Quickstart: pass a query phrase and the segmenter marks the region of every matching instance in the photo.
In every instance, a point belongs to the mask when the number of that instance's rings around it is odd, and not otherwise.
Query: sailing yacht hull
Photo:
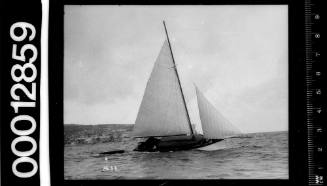
[[[193,149],[203,147],[220,141],[226,137],[237,133],[235,129],[215,108],[196,87],[196,91],[200,118],[204,136],[197,134],[193,130],[189,113],[187,107],[173,54],[166,27],[164,22],[165,31],[167,38],[163,45],[157,58],[146,86],[133,131],[134,137],[149,137],[145,142],[141,142],[134,151],[139,151],[154,152],[159,151],[163,152],[168,151],[173,151]],[[189,137],[185,134],[191,134]]]
[[[181,136],[163,137],[159,139],[152,137],[148,138],[145,142],[141,142],[134,151],[151,152],[163,152],[174,151],[187,150],[194,149],[210,145],[217,142],[223,140],[221,139],[207,139],[205,138],[201,135],[194,135],[193,137],[191,136]]]

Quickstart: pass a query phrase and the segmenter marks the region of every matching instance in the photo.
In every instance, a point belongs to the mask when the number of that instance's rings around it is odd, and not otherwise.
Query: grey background
[[[284,5],[250,5],[190,6],[90,6],[66,5],[64,20],[64,124],[134,124],[148,78],[161,47],[166,37],[164,31],[162,20],[166,21],[174,55],[192,122],[198,124],[199,119],[193,82],[199,87],[218,110],[222,113],[236,126],[244,132],[255,132],[288,130],[288,7]],[[201,127],[197,124],[197,129],[201,132]]]

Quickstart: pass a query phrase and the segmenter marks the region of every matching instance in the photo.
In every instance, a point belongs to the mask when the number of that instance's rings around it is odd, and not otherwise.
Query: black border
[[[1,149],[0,162],[0,185],[4,185],[27,186],[31,185],[35,186],[40,184],[39,140],[40,134],[40,97],[41,63],[41,37],[42,15],[42,6],[40,0],[30,0],[29,2],[16,0],[5,1],[0,1],[0,93],[0,145]],[[38,166],[37,172],[33,175],[27,178],[22,178],[15,175],[12,170],[12,165],[19,157],[12,152],[11,145],[14,139],[18,137],[11,129],[10,125],[14,117],[27,115],[32,117],[36,123],[36,127],[35,131],[28,135],[35,140],[37,147],[36,151],[31,155],[29,157],[35,160]],[[27,82],[23,80],[17,82],[12,79],[11,72],[12,67],[17,64],[21,66],[27,62],[32,56],[32,52],[28,50],[23,53],[18,52],[27,44],[32,44],[37,51],[35,60],[33,63],[36,69],[35,73],[37,77],[31,82]],[[16,101],[12,97],[10,92],[12,87],[17,84],[21,84],[31,91],[31,83],[35,83],[36,87],[35,92],[35,107],[20,107],[16,113],[11,105],[12,101]],[[21,41],[16,41],[11,38],[10,33],[10,29],[16,22],[26,22],[34,26],[35,30],[35,35],[34,39],[30,41],[27,37]],[[27,58],[23,62],[12,58],[13,44],[17,44],[17,49],[16,53],[19,55],[23,55]],[[20,91],[16,91],[19,96],[20,96],[19,101],[33,101]],[[30,171],[32,167],[27,164],[20,164],[18,170],[23,171]],[[27,29],[28,37],[32,32],[28,29]]]
[[[305,65],[304,56],[305,52],[304,47],[304,0],[219,0],[213,1],[207,0],[190,2],[179,0],[172,2],[162,2],[146,0],[140,1],[112,0],[50,0],[49,38],[49,82],[50,89],[49,93],[50,131],[50,159],[51,181],[52,185],[84,185],[127,184],[158,185],[179,185],[183,184],[190,185],[211,185],[215,184],[232,185],[307,185],[308,181],[307,172],[307,139],[305,118],[306,114],[305,109]],[[108,5],[183,5],[189,4],[196,5],[274,5],[284,4],[288,5],[289,9],[289,73],[289,180],[265,180],[261,179],[241,180],[64,180],[64,164],[63,107],[63,33],[64,11],[64,5]]]

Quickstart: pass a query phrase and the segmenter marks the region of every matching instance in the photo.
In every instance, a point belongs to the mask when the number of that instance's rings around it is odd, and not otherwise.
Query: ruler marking
[[[312,50],[313,50],[312,45],[313,40],[312,37],[315,37],[312,31],[313,22],[312,21],[313,18],[312,13],[312,8],[313,4],[312,4],[311,0],[305,0],[304,5],[304,9],[305,17],[304,15],[305,23],[305,28],[304,26],[305,34],[305,46],[304,44],[305,50],[305,71],[306,93],[306,115],[307,133],[308,165],[308,181],[309,185],[321,185],[317,181],[317,175],[315,175],[315,169],[316,165],[314,157],[315,153],[314,132],[315,124],[313,120],[313,115],[315,107],[312,102],[313,97],[315,93],[315,89],[310,88],[313,86],[314,76],[312,72],[313,68]]]

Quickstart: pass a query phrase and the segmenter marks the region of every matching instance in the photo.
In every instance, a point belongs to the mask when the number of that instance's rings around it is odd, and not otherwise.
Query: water
[[[138,141],[128,137],[131,130],[120,130],[121,135],[110,142],[105,142],[97,140],[91,143],[71,143],[65,145],[64,154],[64,175],[65,179],[288,179],[288,132],[282,132],[260,133],[247,134],[248,138],[233,138],[222,141],[219,145],[221,149],[212,151],[194,150],[158,153],[138,152],[131,151],[136,147]],[[99,156],[99,152],[121,149],[126,150],[126,153]],[[108,130],[113,134],[115,130]],[[78,133],[80,136],[85,134]],[[87,135],[89,139],[91,135]]]

